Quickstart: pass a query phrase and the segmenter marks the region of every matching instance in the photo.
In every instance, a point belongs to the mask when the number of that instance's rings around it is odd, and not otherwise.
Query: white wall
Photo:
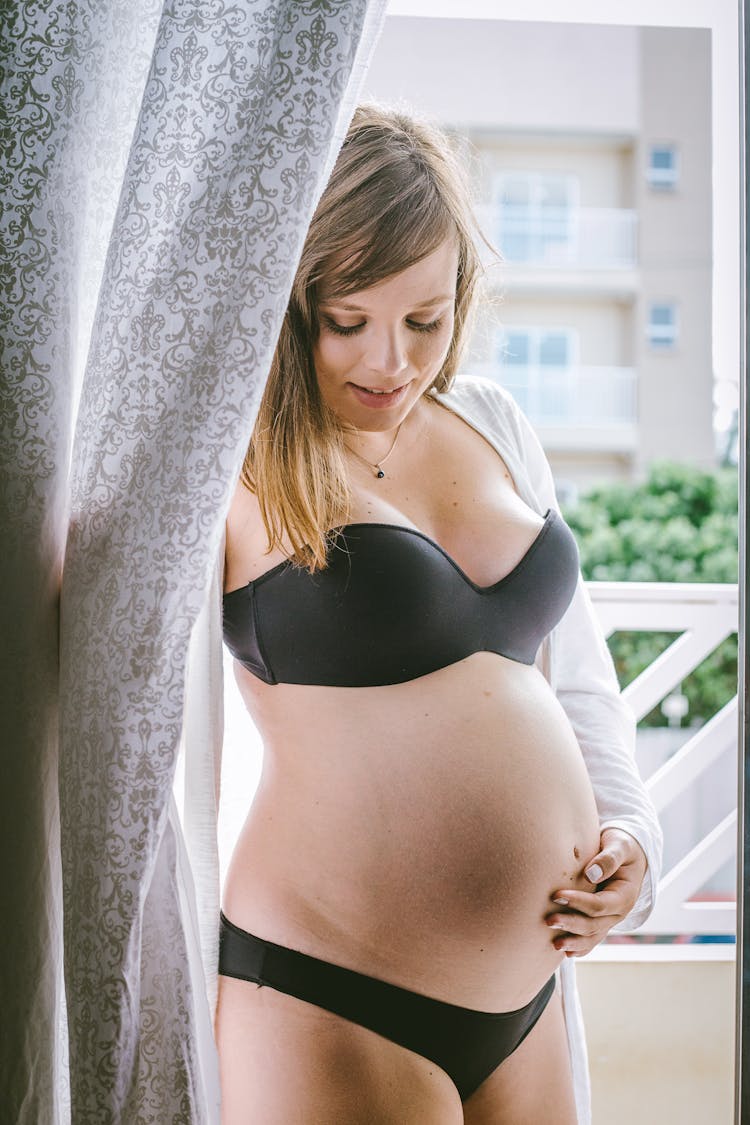
[[[489,201],[492,197],[492,175],[516,171],[560,175],[574,175],[580,192],[578,202],[582,207],[632,208],[633,204],[629,190],[631,179],[632,142],[628,139],[617,142],[571,138],[565,135],[555,138],[544,138],[541,145],[538,135],[510,139],[506,133],[499,141],[489,134],[476,133],[477,147],[481,147],[484,197]],[[553,101],[547,89],[546,99]]]
[[[620,132],[632,134],[639,118],[638,44],[636,28],[555,24],[545,25],[497,20],[429,19],[388,16],[364,85],[363,96],[391,102],[400,97],[442,122],[464,127],[481,126],[500,128]],[[580,66],[581,51],[588,61],[585,69]],[[560,92],[553,100],[548,97],[550,88]]]

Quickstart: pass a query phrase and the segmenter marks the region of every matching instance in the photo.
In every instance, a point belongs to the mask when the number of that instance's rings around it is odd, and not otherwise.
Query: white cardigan
[[[602,827],[621,827],[638,840],[648,858],[648,868],[641,893],[632,913],[617,929],[630,930],[642,924],[651,911],[661,863],[661,833],[657,817],[634,763],[635,720],[620,694],[613,663],[581,576],[565,616],[541,645],[536,662],[554,690],[573,727],[591,780]],[[203,984],[211,1013],[215,1006],[218,947],[219,874],[216,829],[222,732],[222,660],[221,603],[223,556],[217,562],[206,607],[193,633],[189,663],[183,741],[186,761],[184,830],[190,862],[177,874],[187,898],[186,926],[193,939],[193,975],[197,986]],[[450,391],[437,397],[485,438],[501,455],[524,502],[540,514],[557,505],[551,471],[537,436],[511,396],[497,384],[483,378],[459,376]],[[580,1125],[591,1125],[590,1092],[582,1017],[575,984],[574,960],[566,958],[560,966],[560,979]],[[202,1052],[206,1060],[207,1083],[215,1086],[215,1061],[208,1014],[204,1011]]]

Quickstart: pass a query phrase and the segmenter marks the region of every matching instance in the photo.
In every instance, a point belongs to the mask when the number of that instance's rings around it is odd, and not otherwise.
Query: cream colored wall
[[[403,99],[446,124],[473,127],[550,129],[554,131],[582,129],[633,133],[639,117],[638,29],[633,27],[528,23],[498,20],[436,19],[389,16],[366,76],[363,95],[389,101]],[[549,90],[564,90],[564,96],[550,99]]]
[[[630,309],[616,301],[599,300],[529,299],[513,294],[488,317],[498,328],[516,326],[562,327],[577,331],[579,335],[579,363],[589,366],[629,366],[631,361],[630,340]]]
[[[710,349],[710,296],[706,271],[685,267],[681,269],[650,270],[640,323],[645,324],[645,300],[670,300],[676,304],[679,336],[676,347],[665,353],[649,347],[644,340],[640,340],[638,397],[639,401],[639,463],[646,464],[655,458],[684,459],[687,449],[693,464],[709,468],[716,463],[712,422],[713,378]]]
[[[707,30],[642,28],[642,59],[641,70],[643,119],[640,134],[643,163],[646,157],[646,147],[652,143],[675,143],[678,149],[680,180],[675,191],[668,192],[652,190],[640,176],[638,206],[647,236],[641,249],[641,263],[645,268],[664,264],[709,266],[712,252],[711,212],[712,188],[711,106],[710,102],[711,80],[710,34]]]
[[[731,1125],[733,1117],[734,1017],[734,965],[731,961],[613,962],[583,961],[576,967],[588,1038],[593,1100],[593,1125]]]
[[[710,468],[715,462],[712,416],[713,379],[711,339],[711,272],[712,268],[711,175],[710,39],[707,31],[643,28],[641,73],[643,118],[638,162],[643,167],[648,144],[668,142],[678,145],[680,181],[675,192],[660,192],[649,188],[642,173],[637,181],[640,230],[641,303],[636,336],[636,359],[639,370],[639,469],[658,457],[684,458],[687,449],[693,463]],[[650,302],[669,301],[677,305],[679,340],[676,349],[666,352],[650,349],[645,338],[646,305]]]
[[[474,134],[473,142],[482,155],[482,188],[486,199],[491,199],[493,174],[505,173],[514,171],[542,173],[546,175],[572,175],[579,183],[579,204],[584,207],[623,208],[629,206],[627,201],[629,178],[625,173],[630,161],[630,144],[611,144],[601,141],[595,144],[580,143],[569,137],[555,139],[532,137],[524,141],[514,141],[506,136],[501,145],[489,137]]]

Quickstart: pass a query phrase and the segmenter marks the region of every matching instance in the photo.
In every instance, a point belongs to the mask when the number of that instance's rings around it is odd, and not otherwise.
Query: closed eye
[[[407,321],[408,327],[415,331],[428,333],[435,331],[440,328],[443,318],[439,317],[434,320],[426,323],[410,321]]]
[[[335,334],[346,337],[354,335],[364,327],[365,322],[349,326],[340,325],[328,316],[322,316],[321,318],[329,330]]]
[[[321,317],[328,329],[335,334],[344,337],[353,336],[365,327],[366,322],[361,322],[357,324],[348,326],[341,325],[331,318],[323,314]],[[436,331],[441,325],[443,317],[439,317],[434,320],[429,322],[418,322],[410,320],[406,321],[407,326],[413,331],[421,333],[428,333]]]

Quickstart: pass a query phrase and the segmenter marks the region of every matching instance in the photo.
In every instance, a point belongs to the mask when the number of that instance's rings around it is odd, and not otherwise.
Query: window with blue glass
[[[498,177],[495,184],[495,196],[497,212],[497,238],[499,247],[506,261],[542,265],[566,264],[573,257],[576,235],[575,227],[578,201],[578,182],[575,176],[535,173],[509,173]]]
[[[677,312],[675,304],[670,302],[653,302],[648,306],[647,337],[649,345],[656,350],[668,350],[676,347],[678,335]]]
[[[676,146],[671,144],[655,144],[648,147],[647,180],[649,186],[658,190],[673,190],[678,186],[679,177],[678,156]]]
[[[502,368],[501,381],[513,395],[523,411],[536,422],[551,424],[564,421],[573,409],[571,370],[577,363],[578,335],[574,330],[565,328],[514,327],[504,329],[499,338],[499,360]]]

